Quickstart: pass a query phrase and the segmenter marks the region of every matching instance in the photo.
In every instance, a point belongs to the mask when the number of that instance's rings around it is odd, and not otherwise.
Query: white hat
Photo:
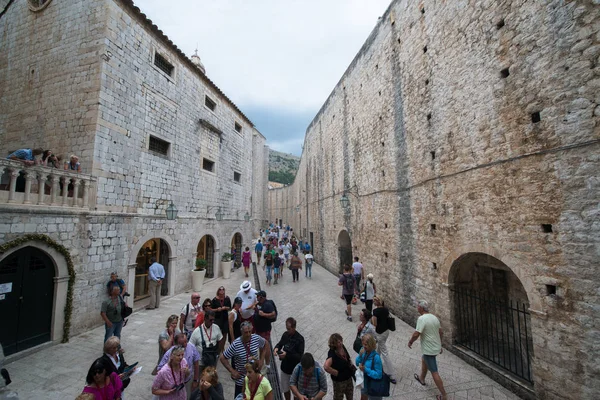
[[[250,289],[251,287],[251,282],[247,281],[245,281],[241,284],[240,288],[241,290],[246,291]]]

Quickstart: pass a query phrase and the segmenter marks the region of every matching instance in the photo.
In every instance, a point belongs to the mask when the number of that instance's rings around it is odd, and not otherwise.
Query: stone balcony
[[[37,165],[33,166],[25,166],[22,162],[4,159],[0,159],[0,174],[2,175],[0,185],[0,205],[22,205],[35,208],[54,208],[87,210],[94,209],[96,202],[96,178],[90,175]]]

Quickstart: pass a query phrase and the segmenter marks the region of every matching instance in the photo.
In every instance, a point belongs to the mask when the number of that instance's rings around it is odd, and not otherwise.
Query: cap
[[[249,281],[245,281],[241,284],[240,288],[241,290],[246,291],[250,289],[251,287],[251,283]]]
[[[266,298],[267,296],[266,292],[263,290],[261,290],[257,292],[256,296],[258,297],[262,297]]]
[[[242,298],[240,297],[236,297],[234,300],[234,304],[242,304],[243,302]]]

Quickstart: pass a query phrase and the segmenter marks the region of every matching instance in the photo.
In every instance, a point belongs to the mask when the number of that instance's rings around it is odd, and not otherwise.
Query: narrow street
[[[266,286],[262,267],[258,267],[262,289],[266,291],[269,299],[273,299],[278,307],[279,317],[273,328],[272,339],[275,344],[285,329],[285,320],[289,315],[297,319],[297,331],[304,336],[306,343],[306,352],[311,352],[319,363],[324,364],[328,349],[327,343],[330,333],[339,332],[344,338],[344,342],[352,357],[356,355],[351,349],[362,304],[353,307],[353,322],[347,322],[336,276],[314,263],[312,280],[305,279],[303,270],[299,283],[293,283],[291,273],[288,269],[278,285]],[[103,327],[99,327],[71,339],[69,343],[47,347],[30,355],[17,359],[6,366],[13,379],[12,389],[18,392],[20,400],[35,399],[62,400],[75,398],[84,387],[87,371],[94,359],[102,354]],[[158,357],[158,335],[164,328],[168,315],[179,314],[182,307],[189,300],[190,292],[161,300],[161,309],[151,311],[143,310],[133,313],[122,333],[122,345],[126,352],[125,359],[130,364],[137,361],[143,366],[142,372],[133,378],[125,393],[126,400],[151,399],[152,372]],[[397,330],[391,334],[388,343],[398,383],[393,389],[392,397],[398,399],[434,399],[438,392],[430,376],[426,378],[426,386],[419,385],[412,376],[420,367],[420,349],[418,341],[410,350],[406,344],[414,329],[396,318]],[[519,398],[451,353],[445,351],[438,358],[440,372],[450,399],[517,399]],[[244,279],[243,269],[233,272],[229,280],[217,279],[205,283],[201,293],[202,299],[214,296],[218,287],[225,286],[227,295],[233,299]],[[233,399],[233,383],[225,369],[219,365],[219,377],[224,386],[225,399]],[[330,379],[326,399],[331,399],[333,395]],[[359,391],[355,390],[354,398],[359,399]],[[252,273],[250,279],[255,287]]]

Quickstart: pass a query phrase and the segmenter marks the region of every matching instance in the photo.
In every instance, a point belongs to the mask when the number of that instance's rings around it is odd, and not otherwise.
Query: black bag
[[[360,337],[360,333],[357,333],[357,335],[354,341],[353,345],[353,349],[356,353],[360,353],[360,349],[362,348],[362,342]]]
[[[365,374],[364,378],[368,396],[377,397],[389,397],[390,381],[389,375],[384,372],[383,371],[381,379],[374,379],[369,377]],[[374,366],[374,354],[373,352],[372,367]]]
[[[391,316],[388,316],[387,321],[388,329],[391,331],[395,331],[396,329],[395,318]]]
[[[270,320],[271,324],[272,323],[277,321],[278,314],[278,311],[276,306],[273,300],[266,300],[268,301],[272,304],[275,312],[275,317],[271,319]]]
[[[121,315],[123,320],[130,316],[132,313],[133,312],[132,307],[127,306],[121,297]]]
[[[199,328],[201,333],[202,347],[202,365],[205,367],[210,366],[217,367],[218,346],[210,344],[207,347],[204,337],[202,324]]]

